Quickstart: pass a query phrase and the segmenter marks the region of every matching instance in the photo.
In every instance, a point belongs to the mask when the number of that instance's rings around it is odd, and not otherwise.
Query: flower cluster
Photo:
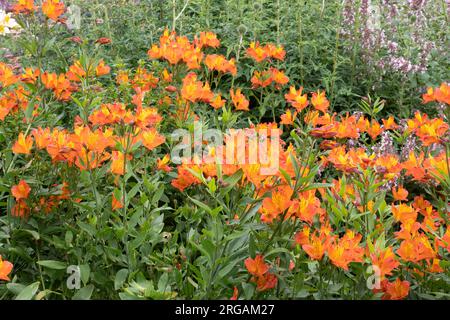
[[[446,271],[450,247],[449,209],[450,175],[449,85],[443,82],[438,88],[428,88],[422,102],[438,105],[439,111],[429,114],[417,111],[409,118],[401,119],[394,115],[379,119],[377,112],[355,113],[333,111],[332,96],[322,89],[308,91],[294,83],[284,61],[286,52],[283,46],[250,42],[243,58],[219,55],[220,41],[212,31],[200,33],[191,40],[167,29],[148,51],[149,60],[134,68],[108,66],[109,59],[82,52],[59,72],[40,66],[17,68],[0,62],[0,121],[4,129],[5,196],[12,222],[39,224],[33,218],[43,211],[42,219],[53,218],[52,213],[72,212],[70,223],[58,225],[64,232],[65,241],[58,241],[57,236],[47,237],[57,246],[70,245],[72,249],[82,237],[87,237],[111,264],[121,263],[114,285],[130,280],[129,285],[148,282],[131,273],[124,279],[122,265],[128,264],[137,270],[153,266],[155,274],[162,270],[170,283],[181,283],[191,290],[205,284],[203,291],[208,296],[210,288],[233,291],[233,299],[237,299],[241,286],[249,298],[278,293],[288,296],[302,294],[310,289],[313,297],[325,297],[324,284],[333,282],[338,289],[329,296],[357,291],[356,284],[367,280],[366,267],[375,269],[379,286],[361,289],[362,296],[386,299],[402,299],[417,294],[429,279]],[[16,14],[27,16],[41,10],[47,23],[63,23],[64,4],[57,0],[47,0],[38,8],[33,1],[19,0],[13,8]],[[186,132],[178,146],[202,150],[191,157],[174,158],[174,139],[165,139],[179,128]],[[224,139],[212,145],[205,136],[196,140],[197,126],[219,127]],[[13,265],[0,257],[0,280],[8,281]],[[72,46],[84,46],[82,39],[71,37]],[[99,38],[94,46],[111,43],[110,38]],[[361,11],[368,11],[368,1],[362,1]],[[298,293],[299,278],[304,286],[303,293]],[[78,226],[81,236],[72,241]],[[217,275],[231,275],[218,282]],[[145,294],[154,294],[155,290],[149,287]],[[157,246],[168,241],[171,246]]]
[[[59,0],[43,0],[41,7],[37,7],[34,2],[34,0],[18,0],[16,4],[12,8],[13,12],[17,14],[22,14],[27,15],[32,14],[36,12],[40,9],[42,13],[48,18],[56,22],[64,22],[59,18],[65,13],[66,9],[65,4]]]

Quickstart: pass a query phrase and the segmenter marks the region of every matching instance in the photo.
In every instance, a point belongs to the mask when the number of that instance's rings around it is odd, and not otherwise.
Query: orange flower
[[[345,270],[348,270],[348,264],[352,262],[363,262],[364,250],[359,244],[362,238],[362,235],[356,234],[351,230],[347,230],[346,234],[340,239],[338,243],[331,242],[328,247],[327,252],[330,259],[333,264]]]
[[[214,54],[211,55],[207,55],[204,61],[205,64],[209,70],[216,70],[220,72],[227,73],[227,72],[235,76],[237,72],[237,68],[234,59],[226,60],[225,56]]]
[[[29,136],[25,137],[25,135],[21,132],[18,137],[18,139],[14,144],[12,148],[12,151],[16,154],[30,154],[33,146],[33,140],[32,136]]]
[[[425,200],[423,196],[419,195],[421,196],[418,196],[414,197],[414,201],[412,204],[413,207],[421,212],[425,212],[427,209],[427,208],[431,206],[431,204],[429,201]]]
[[[426,147],[434,143],[442,143],[442,137],[446,135],[446,134],[449,129],[449,125],[441,118],[428,119],[428,116],[417,111],[413,119],[407,119],[407,126],[408,124],[407,132],[414,132],[421,140]]]
[[[209,47],[216,48],[220,46],[220,41],[215,33],[208,31],[206,32],[201,32],[200,35],[200,39],[198,40],[198,44],[200,47]]]
[[[167,172],[170,172],[171,170],[170,166],[168,166],[169,161],[170,163],[170,158],[169,154],[167,154],[161,159],[157,159],[157,169],[160,170]]]
[[[296,91],[295,86],[291,86],[289,90],[289,93],[284,96],[287,102],[288,102],[299,112],[300,112],[305,108],[307,107],[309,103],[308,98],[306,93],[302,95],[303,87],[300,87],[298,91],[297,89]]]
[[[168,68],[164,68],[163,73],[162,71],[162,75],[163,81],[168,83],[172,82],[173,79],[173,75],[166,69]]]
[[[183,80],[183,85],[181,90],[181,94],[183,98],[192,102],[198,102],[200,101],[208,103],[213,99],[214,95],[211,91],[208,83],[203,84],[201,81],[197,81],[197,75],[191,71]]]
[[[21,75],[21,81],[25,83],[30,83],[34,84],[38,78],[40,74],[41,73],[39,69],[35,69],[28,67],[29,68],[25,68],[25,72]]]
[[[292,114],[291,110],[287,110],[287,111],[285,114],[281,115],[281,120],[280,124],[289,125],[293,125],[295,120],[297,116],[297,112],[295,112]]]
[[[447,104],[450,105],[450,86],[446,83],[442,83],[439,88],[434,89],[432,88],[431,87],[427,89],[427,93],[422,96],[423,100],[423,103],[428,103],[434,101]]]
[[[370,257],[373,265],[378,267],[380,271],[380,276],[383,280],[385,275],[391,275],[393,270],[397,268],[400,264],[396,259],[396,257],[394,253],[393,252],[391,247],[389,247],[383,251],[379,250],[375,253],[370,254]]]
[[[366,130],[370,137],[374,140],[383,132],[383,129],[377,121],[373,119],[371,122],[371,123],[370,127],[366,128],[368,129]]]
[[[422,181],[426,181],[427,179],[427,170],[425,170],[429,168],[424,168],[424,155],[422,151],[418,157],[414,152],[410,152],[410,153],[407,160],[406,161],[402,163],[402,167],[407,170],[406,171],[406,175],[412,175],[415,180]]]
[[[259,42],[251,42],[249,48],[247,48],[247,52],[248,56],[249,56],[257,62],[261,62],[267,58],[268,57],[268,53],[264,48],[259,45]]]
[[[430,88],[427,88],[427,92],[426,93],[422,95],[423,103],[425,103],[425,104],[430,102],[435,101],[434,90],[432,87],[428,87]]]
[[[13,6],[12,10],[16,13],[30,13],[36,11],[36,7],[34,4],[34,0],[17,0],[17,3],[14,5]]]
[[[397,155],[391,154],[385,154],[375,159],[374,163],[372,164],[375,169],[375,171],[379,173],[385,179],[389,180],[394,178],[399,175],[400,172],[402,168],[401,163],[400,163]]]
[[[123,152],[117,151],[113,151],[112,154],[112,161],[110,170],[113,174],[122,175],[125,173],[124,162],[125,164],[125,157]],[[132,159],[132,155],[127,155],[127,159],[128,161]]]
[[[78,60],[77,60],[69,67],[69,71],[66,73],[67,79],[71,80],[69,81],[79,82],[84,78],[86,77],[86,72],[83,68],[80,61]]]
[[[110,73],[110,67],[106,65],[105,64],[103,60],[100,60],[100,61],[95,70],[96,70],[96,75],[99,76],[105,75]]]
[[[385,287],[385,293],[382,299],[387,300],[385,299],[392,300],[399,300],[403,299],[408,296],[409,292],[410,284],[408,281],[401,281],[399,277],[393,282],[388,282]]]
[[[99,38],[94,42],[102,45],[110,44],[113,41],[109,38],[105,37],[101,37]]]
[[[272,191],[271,197],[264,198],[262,205],[259,211],[262,215],[262,220],[267,222],[271,222],[277,215],[281,214],[290,207],[292,203],[291,198],[293,191],[290,186],[279,186]]]
[[[14,84],[18,82],[19,81],[19,77],[14,74],[13,69],[6,64],[2,62],[0,62],[0,84],[4,87],[6,87]]]
[[[432,259],[436,258],[436,253],[433,249],[428,239],[425,235],[421,234],[411,239],[403,240],[400,245],[399,249],[397,250],[397,254],[405,261],[417,262],[424,259]]]
[[[316,260],[321,260],[325,252],[326,247],[324,243],[323,238],[316,235],[312,235],[307,244],[302,245],[303,250],[309,255],[311,259]]]
[[[422,125],[428,122],[429,122],[429,120],[428,115],[420,113],[418,110],[414,115],[414,118],[412,119],[408,119],[407,122],[408,127],[407,132],[413,132]]]
[[[135,73],[135,75],[131,82],[134,89],[139,88],[144,92],[154,88],[156,88],[157,85],[159,81],[159,78],[155,77],[153,73],[149,71],[142,67],[138,67]]]
[[[325,95],[325,92],[321,92],[320,89],[318,92],[314,92],[312,95],[311,102],[315,109],[316,109],[325,113],[327,110],[330,104]]]
[[[272,80],[278,84],[283,85],[287,84],[289,82],[289,78],[286,76],[284,72],[275,68],[271,68],[270,71]]]
[[[348,262],[345,258],[344,254],[345,250],[343,246],[339,244],[335,244],[330,246],[327,251],[328,252],[328,256],[333,264],[345,270],[348,270]]]
[[[362,169],[367,168],[369,164],[373,161],[374,155],[368,156],[363,148],[354,149],[350,149],[347,153],[344,146],[339,146],[331,151],[328,156],[328,161],[332,163],[337,169],[348,173],[357,172],[361,166]]]
[[[64,3],[63,3],[58,0],[45,0],[42,4],[42,11],[48,18],[52,20],[57,21],[60,16],[65,12],[65,8]]]
[[[113,211],[123,208],[123,205],[121,201],[117,199],[116,198],[113,192],[112,199],[112,209]]]
[[[111,129],[107,129],[103,131],[99,128],[93,132],[88,126],[79,126],[74,129],[74,132],[71,136],[71,140],[74,144],[74,149],[78,150],[85,149],[95,151],[100,153],[104,151],[107,147],[112,146],[115,144],[114,140],[112,136],[113,134]]]
[[[393,196],[395,201],[407,201],[408,191],[401,186],[397,187],[399,188],[392,188],[392,190]]]
[[[310,227],[305,225],[302,230],[296,233],[294,239],[296,244],[297,244],[301,246],[309,243],[310,229]]]
[[[315,195],[315,190],[307,191],[299,194],[298,199],[295,199],[288,213],[292,213],[301,220],[312,224],[315,217],[317,216],[321,217],[325,215],[325,210],[321,207],[321,203],[319,199]]]
[[[264,88],[265,87],[269,86],[272,82],[273,81],[271,72],[265,71],[260,72],[255,70],[251,79],[252,87],[254,89],[260,87]]]
[[[441,181],[446,179],[450,174],[449,170],[450,166],[450,158],[447,158],[444,149],[440,154],[434,157],[430,155],[423,164],[423,167],[427,168],[430,175],[437,183],[441,183]]]
[[[436,89],[434,93],[434,96],[437,101],[441,103],[446,103],[444,104],[450,105],[450,86],[446,83],[442,83],[439,88]]]
[[[188,170],[189,166],[184,164],[177,167],[178,174],[178,177],[171,182],[171,185],[176,188],[181,192],[188,187],[194,184],[199,184],[201,181],[197,178]],[[189,169],[201,171],[199,169],[194,167]]]
[[[276,46],[270,43],[265,46],[265,50],[267,53],[269,57],[279,60],[284,60],[286,53],[283,47],[281,46]]]
[[[357,125],[355,116],[349,116],[348,113],[345,117],[341,117],[340,122],[335,122],[334,125],[336,128],[336,133],[337,131],[336,137],[339,138],[348,138],[357,139],[359,136],[360,132],[363,132],[363,130],[358,131],[358,125]]]
[[[9,113],[13,110],[17,108],[16,99],[15,99],[9,95],[7,95],[5,94],[4,96],[0,97],[0,120],[3,121]]]
[[[331,150],[339,146],[340,144],[338,142],[331,140],[324,140],[320,143],[319,148],[322,150]]]
[[[152,127],[161,122],[163,118],[159,114],[157,109],[155,108],[139,108],[138,106],[138,110],[137,110],[135,115],[134,120],[136,124],[139,128],[145,129],[148,127]]]
[[[76,88],[69,80],[68,76],[64,74],[60,74],[58,75],[54,73],[50,73],[44,72],[41,76],[41,80],[45,87],[53,91],[58,100],[65,101],[69,100],[72,93]]]
[[[269,268],[267,264],[265,263],[262,255],[256,255],[255,259],[247,258],[244,263],[249,273],[253,276],[251,280],[257,284],[257,291],[265,291],[275,287],[277,284],[277,280],[276,276],[268,272]]]
[[[440,262],[442,260],[434,258],[431,265],[428,269],[429,272],[434,273],[439,273],[444,272],[444,269],[442,267],[441,269]]]
[[[284,85],[289,82],[289,78],[284,74],[284,72],[279,70],[275,68],[270,68],[269,70],[261,71],[263,72],[255,71],[251,79],[252,85],[253,83],[252,88],[265,87],[269,85],[273,82],[274,82],[280,85]],[[279,86],[276,87],[279,88]]]
[[[264,46],[265,47],[260,46],[259,42],[251,42],[249,47],[246,51],[248,56],[257,62],[261,62],[268,58],[273,58],[279,60],[284,60],[286,52],[282,46],[276,46],[270,43]]]
[[[217,38],[213,33],[204,33],[201,36],[201,40],[196,39],[192,45],[186,37],[177,37],[175,31],[171,32],[171,33],[166,29],[160,38],[159,45],[155,44],[147,52],[150,59],[159,59],[163,58],[173,65],[182,61],[187,64],[188,69],[198,69],[203,58],[203,54],[201,51],[201,46],[218,46],[220,43]]]
[[[117,74],[116,79],[116,83],[120,85],[128,84],[129,83],[129,79],[128,72],[124,70],[120,70]]]
[[[140,136],[143,144],[147,149],[152,150],[158,146],[165,142],[165,137],[162,135],[158,133],[158,131],[154,128],[149,128],[151,129],[143,130],[140,134]]]
[[[398,128],[398,125],[396,124],[393,116],[391,116],[387,119],[382,119],[384,129],[387,130],[392,130]]]
[[[249,102],[241,92],[241,89],[239,88],[235,90],[237,91],[233,91],[233,89],[230,89],[230,95],[233,103],[236,109],[236,110],[249,111]]]
[[[225,105],[226,101],[224,98],[223,100],[220,94],[218,94],[211,100],[210,105],[216,110],[221,108]]]
[[[309,134],[314,137],[328,139],[337,136],[336,126],[333,124],[329,125],[325,125],[320,127],[314,128],[309,131]],[[335,153],[341,153],[343,152],[339,149]],[[344,152],[342,153],[345,153],[345,149]]]
[[[0,254],[0,280],[9,281],[10,281],[10,279],[8,275],[10,274],[13,268],[13,264],[10,262],[6,260],[2,260],[2,256]]]
[[[31,190],[30,186],[24,180],[20,180],[20,182],[16,185],[11,188],[11,192],[14,197],[15,197],[16,201],[18,201],[22,199],[27,199]]]
[[[256,255],[255,259],[250,258],[250,257],[245,260],[244,264],[249,273],[255,276],[259,277],[263,276],[266,272],[268,272],[269,268],[265,262],[264,263],[264,259],[262,255]]]
[[[417,136],[420,138],[424,145],[424,146],[428,146],[434,143],[442,143],[442,137],[445,136],[449,129],[449,125],[442,120],[444,119],[438,118],[436,119],[431,119],[425,123],[424,123],[417,128],[416,131]]]
[[[447,251],[450,252],[450,227],[447,227],[446,231],[443,237],[442,236],[442,241],[439,242],[439,245],[442,247],[446,248]]]
[[[13,207],[11,211],[11,215],[15,217],[21,217],[23,218],[28,216],[30,212],[30,209],[27,204],[24,200],[19,200]]]
[[[261,291],[260,292],[264,291],[269,290],[276,287],[278,281],[277,277],[274,274],[268,273],[263,276],[259,277],[257,277],[256,281],[257,287],[257,291]]]
[[[396,206],[392,205],[392,212],[394,217],[396,221],[399,221],[403,223],[407,223],[409,220],[414,221],[416,221],[417,217],[417,210],[416,210],[410,206],[405,204],[400,204]]]

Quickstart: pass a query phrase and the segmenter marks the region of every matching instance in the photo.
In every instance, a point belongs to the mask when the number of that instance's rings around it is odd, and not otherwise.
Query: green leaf
[[[15,300],[31,300],[34,296],[36,293],[38,289],[40,284],[39,282],[35,282],[26,287],[16,296]]]
[[[284,169],[280,168],[279,169],[280,172],[288,183],[290,187],[291,186],[292,188],[292,181],[290,176]]]
[[[63,270],[67,268],[67,265],[64,263],[59,261],[51,260],[40,260],[42,261],[37,261],[38,264],[48,268],[51,269],[59,270]]]
[[[329,188],[333,186],[332,184],[328,183],[313,183],[306,187],[307,188],[302,189],[302,191],[306,191],[316,189],[325,188]]]
[[[217,189],[216,182],[215,184],[215,180],[214,178],[212,179],[208,182],[208,187],[211,192],[211,193],[215,193],[215,192]]]
[[[95,287],[91,284],[89,285],[84,287],[77,291],[73,297],[72,296],[72,300],[89,300],[93,292],[94,288]]]
[[[168,273],[164,273],[160,278],[157,285],[158,289],[159,292],[163,292],[167,291],[168,287],[168,284],[169,280]]]
[[[246,300],[247,299],[251,299],[255,291],[255,286],[249,283],[244,283],[246,282],[242,283],[243,294]]]
[[[80,221],[77,223],[80,228],[91,236],[93,237],[95,235],[96,231],[96,229],[92,226],[86,223]]]
[[[285,248],[274,248],[266,254],[265,253],[265,258],[267,258],[272,255],[275,254],[277,255],[277,257],[282,253],[284,253],[288,255],[291,255],[291,251],[290,251]]]
[[[219,278],[222,279],[230,273],[238,262],[242,262],[239,260],[235,260],[234,262],[228,263],[225,266],[225,267],[220,270],[218,274]]]
[[[22,230],[28,233],[33,236],[33,237],[35,240],[39,240],[40,238],[40,237],[39,233],[33,230],[30,230],[24,229]]]
[[[81,281],[86,285],[88,283],[90,275],[90,268],[88,264],[84,264],[79,266],[80,272]]]
[[[14,295],[18,295],[25,287],[25,285],[18,283],[7,283],[6,285],[7,289],[13,293]]]
[[[114,284],[114,288],[115,290],[119,290],[121,288],[125,281],[128,275],[128,269],[122,269],[118,271],[115,277]]]
[[[195,199],[188,196],[188,198],[198,206],[203,209],[207,212],[211,214],[213,210],[208,206],[200,201]]]
[[[224,179],[224,183],[226,186],[226,187],[222,189],[221,193],[224,194],[225,194],[229,193],[231,189],[235,186],[242,177],[243,173],[243,171],[241,170],[236,171],[233,175],[229,176]]]
[[[249,247],[249,254],[252,258],[253,257],[256,255],[256,245],[255,241],[254,236],[253,234],[250,234]]]

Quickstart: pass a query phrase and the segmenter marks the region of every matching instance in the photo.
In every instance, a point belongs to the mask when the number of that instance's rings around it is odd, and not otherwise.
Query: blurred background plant
[[[71,30],[72,35],[80,36],[84,40],[94,40],[100,37],[112,38],[111,50],[105,52],[106,60],[130,66],[145,58],[149,46],[158,40],[160,33],[166,26],[173,27],[180,33],[190,36],[204,30],[214,30],[223,41],[223,50],[238,51],[252,41],[284,43],[287,53],[288,76],[309,91],[322,86],[329,93],[332,108],[337,111],[357,111],[360,98],[369,95],[386,99],[386,105],[382,114],[394,113],[409,117],[411,111],[423,108],[418,98],[426,86],[436,86],[450,78],[450,69],[448,51],[449,44],[448,25],[450,2],[445,0],[401,0],[397,1],[377,0],[353,0],[311,1],[261,0],[255,1],[233,0],[218,1],[204,0],[180,0],[160,1],[146,0],[96,1],[74,0],[66,3],[79,6],[81,15],[80,28]],[[14,52],[14,56],[20,55],[19,49],[12,40],[1,46]],[[72,50],[76,47],[67,44],[61,50]],[[7,1],[1,1],[5,9]]]

